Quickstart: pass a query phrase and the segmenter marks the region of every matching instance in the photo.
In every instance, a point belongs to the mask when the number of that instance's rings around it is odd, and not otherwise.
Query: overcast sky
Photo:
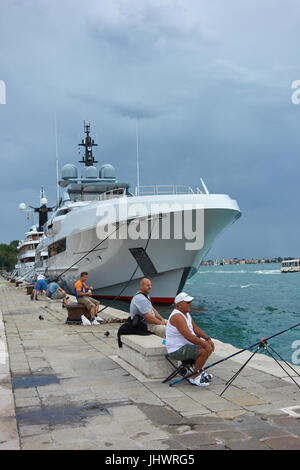
[[[0,79],[6,83],[6,104],[0,104],[1,162],[0,208],[2,216],[0,243],[22,238],[27,227],[26,217],[18,209],[19,203],[38,204],[40,186],[44,185],[50,205],[55,203],[55,143],[54,120],[57,115],[59,157],[60,165],[78,160],[77,145],[82,137],[84,119],[90,120],[92,133],[99,145],[95,153],[99,164],[110,163],[115,166],[119,180],[131,182],[132,190],[136,186],[135,139],[135,117],[139,118],[141,184],[185,184],[199,187],[199,177],[203,178],[210,192],[228,194],[238,202],[243,213],[241,218],[221,235],[209,255],[222,257],[300,256],[300,225],[299,208],[300,106],[291,103],[292,82],[300,78],[299,48],[300,40],[300,2],[295,0],[92,0],[85,2],[74,0],[0,0]]]

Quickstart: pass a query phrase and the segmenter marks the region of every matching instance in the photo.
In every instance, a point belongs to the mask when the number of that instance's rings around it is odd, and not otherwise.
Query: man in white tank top
[[[214,344],[210,337],[205,334],[194,322],[189,313],[192,301],[194,298],[183,292],[175,296],[175,302],[176,307],[172,312],[167,322],[166,335],[166,345],[169,357],[173,359],[182,361],[190,359],[195,359],[195,370],[200,371],[196,373],[189,379],[190,383],[199,386],[208,386],[213,376],[202,371],[202,369],[208,358],[214,350]]]

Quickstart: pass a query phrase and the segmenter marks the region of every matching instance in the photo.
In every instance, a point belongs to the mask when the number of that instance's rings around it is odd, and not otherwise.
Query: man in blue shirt
[[[59,279],[58,278],[51,282],[48,288],[48,296],[53,300],[57,300],[62,299],[63,301],[63,306],[66,306],[68,302],[67,301],[66,292],[60,287],[58,283]]]

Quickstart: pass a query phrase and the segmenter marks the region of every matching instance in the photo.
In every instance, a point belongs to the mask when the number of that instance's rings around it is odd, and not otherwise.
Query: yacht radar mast
[[[87,166],[93,166],[94,163],[98,163],[99,162],[94,159],[92,152],[92,147],[99,145],[94,143],[94,139],[91,139],[90,134],[90,125],[89,121],[84,121],[84,131],[86,135],[85,139],[82,139],[82,143],[79,144],[79,146],[83,146],[85,149],[85,154],[82,160],[79,161],[79,163],[84,163],[86,167]]]
[[[53,211],[54,207],[47,207],[47,203],[48,203],[47,199],[45,196],[45,192],[43,187],[41,187],[40,192],[40,206],[38,207],[29,206],[33,211],[38,213],[38,219],[39,223],[38,227],[38,231],[41,232],[43,231],[43,227],[46,222],[47,222],[48,218],[48,212],[49,212]]]

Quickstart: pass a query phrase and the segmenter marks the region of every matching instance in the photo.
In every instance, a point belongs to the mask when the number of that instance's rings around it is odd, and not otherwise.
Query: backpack
[[[135,315],[133,319],[132,320],[129,316],[126,322],[127,323],[122,324],[118,331],[117,335],[118,337],[118,345],[120,349],[122,346],[121,335],[125,334],[128,335],[132,334],[139,335],[144,335],[144,336],[152,334],[152,333],[148,331],[147,324],[144,319],[139,315]]]

